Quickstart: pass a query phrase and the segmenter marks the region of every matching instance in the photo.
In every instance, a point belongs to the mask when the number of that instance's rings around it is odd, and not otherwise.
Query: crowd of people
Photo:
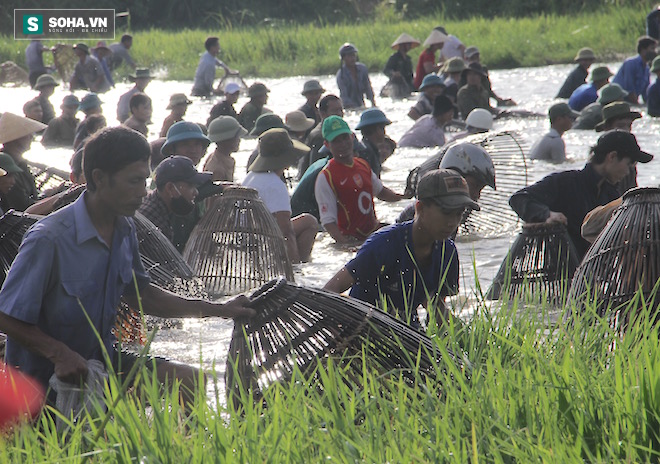
[[[153,110],[147,87],[155,77],[130,59],[131,37],[126,35],[116,44],[74,45],[78,61],[68,88],[89,91],[79,100],[73,93],[63,98],[58,117],[49,99],[59,84],[43,64],[44,45],[35,39],[28,47],[31,82],[38,95],[24,106],[24,117],[7,112],[0,117],[0,213],[11,209],[47,215],[28,232],[0,292],[0,330],[8,335],[6,360],[46,385],[51,376],[78,384],[87,375],[86,359],[103,359],[102,348],[109,350],[113,363],[129,369],[134,359],[114,348],[111,327],[121,295],[134,302],[138,288],[145,312],[168,317],[212,316],[249,317],[252,313],[244,296],[223,304],[180,298],[151,284],[139,257],[132,216],[139,210],[181,251],[208,206],[205,200],[237,182],[256,190],[282,233],[292,263],[310,261],[318,234],[324,231],[339,244],[361,245],[358,252],[324,285],[328,291],[343,292],[397,314],[421,330],[417,307],[436,312],[440,324],[448,315],[443,299],[458,292],[459,261],[453,239],[466,212],[480,210],[478,201],[485,186],[496,188],[495,167],[486,149],[460,140],[470,134],[487,132],[514,102],[495,93],[477,47],[464,45],[440,26],[430,32],[415,68],[409,52],[422,43],[404,32],[391,44],[394,51],[382,71],[389,79],[378,98],[406,98],[416,92],[417,100],[409,110],[410,128],[397,143],[387,134],[388,116],[378,108],[366,65],[358,60],[358,47],[347,42],[339,47],[340,66],[336,75],[338,96],[313,79],[304,82],[300,107],[281,118],[266,106],[270,89],[258,81],[244,88],[232,80],[215,83],[218,66],[230,77],[239,74],[218,59],[220,38],[208,37],[195,74],[191,97],[222,98],[213,106],[205,124],[185,120],[186,109],[196,103],[183,92],[170,95],[167,115],[156,139],[147,142]],[[590,244],[581,235],[582,222],[592,209],[613,202],[636,183],[636,163],[648,163],[653,157],[639,148],[631,124],[642,116],[630,106],[648,102],[648,116],[660,116],[660,83],[649,84],[651,72],[660,77],[660,59],[655,57],[656,39],[645,35],[637,41],[637,55],[625,61],[615,75],[605,66],[590,68],[597,58],[589,47],[577,51],[575,67],[557,93],[558,102],[548,108],[550,130],[531,148],[531,158],[560,164],[567,159],[562,134],[574,128],[603,131],[582,170],[558,172],[512,195],[510,205],[525,222],[564,223],[581,256]],[[439,147],[454,142],[437,169],[422,176],[415,190],[395,192],[380,179],[383,163],[400,147]],[[24,157],[37,133],[44,147],[63,147],[72,149],[70,182],[51,192],[39,192]],[[112,72],[122,61],[133,69],[129,77],[134,86],[120,97],[116,112],[117,124],[107,124],[100,95],[113,85]],[[378,220],[373,198],[394,203],[415,196],[413,219],[390,226]],[[160,359],[154,365],[160,380],[179,378],[191,389],[196,370]],[[236,175],[234,158],[243,137],[259,138],[245,175]],[[298,168],[297,188],[290,193],[284,175],[289,168]],[[343,117],[345,108],[360,112],[360,122],[352,129]],[[444,128],[457,120],[464,120],[465,131],[449,135]],[[240,110],[234,107],[242,90],[250,99]],[[89,327],[88,315],[104,342],[99,344]]]

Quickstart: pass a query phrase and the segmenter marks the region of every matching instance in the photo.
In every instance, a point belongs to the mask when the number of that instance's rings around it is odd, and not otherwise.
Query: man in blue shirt
[[[625,60],[612,81],[618,84],[629,93],[626,98],[630,103],[637,104],[640,96],[646,101],[646,92],[650,82],[650,75],[649,64],[655,56],[655,48],[657,44],[656,40],[647,36],[643,36],[638,39],[637,48],[638,55]]]
[[[416,309],[420,304],[425,306],[429,312],[435,309],[438,322],[447,316],[443,298],[458,292],[459,264],[457,252],[454,243],[449,238],[457,228],[467,207],[479,210],[478,204],[471,199],[465,179],[453,170],[437,169],[424,175],[418,185],[414,220],[379,229],[367,239],[353,259],[347,264],[325,285],[325,289],[340,293],[351,287],[350,296],[399,314],[413,326],[420,328]]]
[[[234,74],[237,72],[232,70],[225,64],[216,58],[220,50],[219,37],[208,37],[205,42],[206,51],[201,57],[195,74],[193,88],[191,94],[194,96],[210,96],[214,94],[221,94],[221,89],[218,88],[214,89],[213,84],[215,77],[216,66],[224,69],[226,74]]]
[[[572,110],[579,112],[581,111],[590,104],[596,102],[598,98],[598,90],[609,83],[609,78],[613,75],[607,66],[600,66],[593,69],[591,75],[591,83],[582,85],[573,92],[569,99],[568,104]]]
[[[223,305],[200,300],[188,300],[166,291],[152,284],[141,263],[134,224],[131,218],[146,195],[146,180],[150,173],[148,163],[150,147],[145,138],[128,128],[116,127],[99,131],[85,146],[83,165],[88,188],[76,202],[48,216],[34,225],[26,234],[0,293],[0,331],[7,333],[6,362],[35,378],[46,387],[52,374],[62,381],[79,385],[85,380],[88,370],[87,361],[93,359],[103,361],[103,349],[107,350],[116,370],[120,365],[126,370],[131,360],[113,348],[115,340],[111,330],[115,322],[117,305],[122,294],[133,309],[138,307],[138,292],[144,312],[162,317],[248,316],[254,312],[245,307],[246,297],[239,297]],[[198,372],[190,367],[163,361],[157,364],[156,373],[161,381],[180,379],[185,387],[184,391],[194,389]],[[97,339],[93,329],[98,332],[102,343]]]

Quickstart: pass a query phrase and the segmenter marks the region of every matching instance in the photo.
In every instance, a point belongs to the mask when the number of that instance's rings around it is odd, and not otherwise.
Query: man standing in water
[[[225,64],[216,57],[220,51],[219,37],[208,37],[205,42],[206,51],[201,57],[195,74],[193,88],[191,94],[194,96],[208,96],[221,94],[221,89],[213,89],[213,82],[215,78],[216,67],[220,67],[224,69],[226,74],[234,74],[237,72],[232,70]]]
[[[28,231],[0,292],[0,330],[7,334],[6,361],[37,380],[46,388],[53,373],[61,381],[81,386],[88,374],[88,360],[104,361],[104,349],[109,355],[114,369],[121,375],[128,373],[138,357],[115,349],[113,331],[119,300],[122,295],[132,307],[137,308],[140,303],[145,313],[166,317],[238,317],[252,315],[253,311],[246,307],[247,299],[241,296],[224,304],[183,298],[152,285],[141,263],[134,223],[131,218],[146,195],[146,180],[150,172],[148,163],[150,148],[145,138],[131,130],[117,126],[98,132],[85,146],[83,165],[88,188],[74,203],[42,219]],[[198,369],[160,359],[155,361],[155,373],[160,381],[171,386],[176,379],[182,382],[182,394],[190,398],[199,377]]]
[[[579,50],[574,60],[577,65],[571,72],[566,79],[555,98],[561,98],[568,99],[577,88],[586,82],[588,75],[590,66],[595,62],[596,57],[592,49],[586,47]]]
[[[480,206],[471,199],[466,181],[454,170],[438,169],[424,175],[418,185],[414,219],[381,229],[370,236],[357,253],[356,257],[347,264],[325,285],[324,289],[340,293],[351,287],[350,296],[367,302],[393,313],[397,312],[414,327],[421,328],[417,313],[417,307],[422,304],[429,311],[436,310],[436,320],[440,321],[447,317],[444,301],[445,296],[456,294],[458,290],[459,264],[456,248],[450,237],[458,226],[467,206],[478,211]]]

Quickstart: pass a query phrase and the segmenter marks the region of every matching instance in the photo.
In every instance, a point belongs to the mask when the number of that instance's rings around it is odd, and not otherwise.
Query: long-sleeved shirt
[[[401,138],[399,142],[399,147],[419,147],[417,148],[428,147],[441,146],[445,144],[445,134],[443,128],[437,125],[435,118],[430,113],[419,118],[415,123]]]
[[[566,79],[555,98],[561,98],[568,99],[577,88],[581,85],[585,83],[588,76],[588,71],[581,66],[579,65],[573,69]]]
[[[612,82],[619,84],[625,90],[629,92],[634,93],[639,97],[640,95],[646,102],[646,93],[650,80],[650,70],[648,66],[642,59],[640,55],[626,59],[615,75]]]
[[[115,43],[108,46],[112,53],[111,57],[108,60],[109,67],[112,69],[118,68],[124,60],[125,62],[134,69],[136,65],[130,54],[128,49],[121,43]]]
[[[391,55],[386,64],[383,72],[387,77],[391,79],[394,72],[399,72],[404,82],[407,84],[409,93],[415,89],[413,79],[413,67],[411,58],[407,55],[403,55],[397,51]]]
[[[581,260],[591,244],[581,237],[581,226],[586,214],[598,206],[604,205],[620,196],[616,188],[603,177],[598,174],[591,163],[587,163],[582,170],[573,170],[553,173],[534,184],[524,188],[513,194],[509,201],[510,205],[520,218],[527,222],[545,222],[551,211],[564,213],[568,221],[567,230]]]
[[[374,97],[374,92],[368,74],[367,68],[363,63],[356,63],[357,73],[357,81],[354,79],[352,74],[346,66],[342,66],[338,71],[336,75],[336,80],[340,93],[340,97],[345,108],[365,107],[364,96],[365,94],[368,100],[373,101]]]
[[[216,67],[218,66],[226,69],[226,65],[221,61],[207,51],[201,57],[195,74],[193,87],[192,91],[192,95],[197,96],[208,96],[212,94],[213,90],[213,83],[215,76]]]
[[[581,111],[590,104],[596,101],[598,97],[597,90],[594,84],[593,83],[589,84],[584,84],[577,88],[572,94],[569,99],[568,103],[569,107],[575,111]]]

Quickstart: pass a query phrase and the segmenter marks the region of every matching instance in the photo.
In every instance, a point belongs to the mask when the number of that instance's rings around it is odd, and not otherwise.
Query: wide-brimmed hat
[[[402,33],[392,44],[390,47],[398,51],[399,45],[407,43],[411,44],[411,48],[415,48],[420,45],[420,41],[414,38],[410,35],[406,33]]]
[[[238,122],[233,116],[221,115],[213,120],[208,127],[208,138],[213,142],[220,142],[238,137],[242,137],[248,134],[248,131],[242,126]]]
[[[465,49],[464,54],[465,58],[469,59],[476,55],[480,54],[480,50],[475,46],[470,46]]]
[[[613,75],[607,66],[599,66],[592,69],[591,74],[591,82],[595,82],[608,79]]]
[[[583,48],[581,48],[577,53],[575,59],[574,57],[574,62],[576,62],[582,60],[586,60],[595,61],[596,58],[594,53],[592,49],[587,47]]]
[[[87,93],[80,101],[79,110],[84,111],[91,109],[92,108],[99,107],[104,103],[100,99],[96,93]]]
[[[0,118],[0,143],[6,143],[40,131],[45,129],[48,126],[32,119],[16,115],[5,111]]]
[[[257,82],[253,84],[248,88],[248,96],[252,98],[258,96],[267,94],[270,91],[263,83]]]
[[[594,127],[597,132],[605,131],[605,127],[610,120],[614,119],[627,117],[633,120],[638,119],[642,117],[641,113],[635,111],[631,111],[630,105],[627,102],[617,101],[605,105],[602,109],[602,114],[603,120]]]
[[[650,71],[653,73],[660,71],[660,56],[659,56],[655,58],[654,58],[651,65]]]
[[[181,141],[188,140],[199,140],[203,142],[208,146],[211,142],[211,140],[203,134],[202,130],[198,124],[187,121],[178,121],[170,127],[167,133],[167,137],[165,142],[161,148],[161,153],[164,155],[174,155],[174,144]]]
[[[642,163],[648,163],[653,159],[653,155],[642,151],[638,144],[635,136],[631,133],[627,131],[617,129],[608,131],[601,135],[593,149],[594,153],[608,153],[612,151],[616,151],[620,157],[627,157],[634,161]]]
[[[448,73],[460,73],[466,68],[465,63],[463,59],[459,57],[452,57],[446,61],[443,68],[443,72]]]
[[[566,116],[574,120],[580,115],[577,112],[573,111],[568,104],[564,102],[560,102],[553,105],[549,107],[548,113],[549,119],[552,121],[559,117]]]
[[[107,45],[107,43],[106,42],[101,40],[102,41],[98,41],[95,47],[92,48],[95,50],[105,50],[109,52],[111,51]]]
[[[281,128],[274,128],[266,131],[259,138],[258,149],[259,153],[255,160],[249,167],[249,171],[259,172],[276,171],[295,165],[300,157],[310,152],[309,147],[302,143],[291,139],[287,131]]]
[[[80,104],[78,97],[72,94],[69,94],[64,97],[62,101],[61,107],[74,107],[78,108]]]
[[[425,174],[419,181],[417,188],[417,196],[418,200],[431,200],[443,208],[450,210],[468,207],[474,210],[480,211],[480,206],[470,198],[468,184],[463,177],[455,171],[450,169],[436,169]]]
[[[192,101],[188,99],[186,95],[182,93],[172,94],[169,100],[169,102],[166,108],[167,110],[171,110],[174,106],[181,105],[186,104],[184,105],[188,105],[192,104]]]
[[[137,79],[149,79],[149,80],[153,79],[153,77],[150,72],[150,69],[144,68],[137,68],[134,74],[129,75],[129,80],[134,81]]]
[[[285,115],[285,124],[288,129],[295,132],[302,132],[306,131],[315,125],[315,120],[307,117],[301,110],[295,110]]]
[[[426,48],[436,44],[443,43],[447,40],[448,36],[440,31],[435,29],[429,34],[429,35],[426,39],[423,44]]]
[[[89,55],[89,48],[87,44],[83,43],[78,43],[71,47],[75,50],[81,50],[87,54]]]
[[[0,153],[0,168],[5,171],[5,174],[10,173],[19,173],[23,172],[21,168],[17,165],[11,156],[5,153]]]
[[[323,88],[318,80],[313,79],[305,82],[301,93],[303,96],[310,92],[317,92],[315,91],[325,92],[325,89]]]
[[[429,87],[436,86],[446,87],[442,79],[437,75],[432,73],[427,75],[423,78],[422,82],[419,88],[419,91],[423,91],[425,89]]]
[[[392,123],[386,116],[383,111],[377,108],[369,108],[361,113],[359,122],[355,128],[356,130],[360,130],[366,127],[376,125],[388,125]]]
[[[462,74],[462,78],[466,77],[468,72],[474,72],[478,74],[483,77],[487,77],[488,76],[485,70],[481,64],[479,63],[473,62],[463,69]]]
[[[273,113],[264,113],[256,119],[254,128],[250,132],[250,136],[259,136],[266,131],[273,128],[281,128],[285,129],[286,127],[281,117]]]
[[[331,115],[323,120],[322,127],[322,135],[324,140],[331,142],[338,136],[347,133],[352,134],[350,128],[343,118],[335,115]]]
[[[171,156],[163,160],[157,167],[154,174],[154,178],[157,188],[163,187],[169,182],[186,182],[196,186],[202,185],[212,179],[213,172],[198,172],[191,159],[184,156],[177,155]]]
[[[597,102],[604,106],[615,101],[623,100],[629,93],[618,84],[614,83],[609,83],[602,87],[598,92],[598,97]]]
[[[50,74],[44,74],[40,76],[39,76],[34,86],[34,89],[39,90],[44,87],[52,86],[54,87],[60,85],[55,80]]]

